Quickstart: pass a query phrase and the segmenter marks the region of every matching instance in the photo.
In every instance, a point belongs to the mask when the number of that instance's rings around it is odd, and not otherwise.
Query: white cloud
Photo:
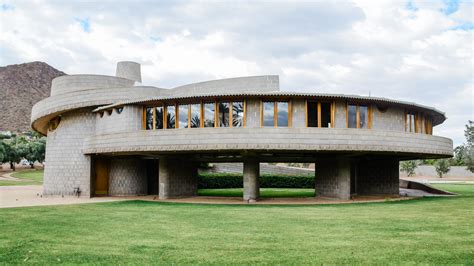
[[[463,1],[450,12],[442,1],[382,1],[356,0],[352,2],[229,2],[133,2],[121,1],[119,6],[113,0],[97,3],[85,1],[64,2],[59,1],[7,1],[1,4],[9,8],[0,9],[0,66],[31,61],[44,61],[68,73],[91,73],[113,74],[116,61],[131,60],[142,62],[143,83],[163,87],[171,87],[202,80],[246,75],[279,74],[283,89],[290,90],[372,95],[412,101],[435,107],[446,112],[449,119],[442,125],[435,128],[435,133],[452,137],[457,145],[464,141],[463,128],[468,119],[474,119],[473,109],[473,2]],[[84,30],[84,23],[88,24],[89,30]]]

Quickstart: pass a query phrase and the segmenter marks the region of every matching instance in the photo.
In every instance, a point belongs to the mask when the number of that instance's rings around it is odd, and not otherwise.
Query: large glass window
[[[277,126],[280,127],[288,127],[289,123],[288,119],[289,117],[289,106],[288,102],[278,102],[277,105]]]
[[[191,106],[190,104],[191,110],[190,124],[191,128],[198,128],[200,127],[201,117],[201,113],[200,104],[192,104]]]
[[[327,102],[321,102],[320,105],[321,105],[320,109],[321,115],[320,114],[321,120],[321,127],[331,127],[331,103]]]
[[[179,105],[178,108],[179,115],[178,116],[179,121],[178,122],[178,128],[188,128],[188,114],[189,106],[187,105]]]
[[[329,102],[324,102],[308,101],[306,105],[307,105],[307,127],[332,127],[332,104]]]
[[[163,129],[163,120],[164,114],[163,112],[164,108],[162,107],[156,107],[155,110],[155,129]]]
[[[347,107],[347,110],[348,128],[357,128],[357,107],[358,106],[349,104]]]
[[[242,127],[244,124],[244,103],[242,102],[233,102],[232,105],[232,123],[233,127]]]
[[[214,127],[215,125],[215,103],[204,103],[204,127]]]
[[[361,106],[363,105],[359,106],[359,128],[368,128],[368,107],[366,106]]]
[[[310,127],[318,127],[318,102],[308,101],[307,104],[307,126]]]
[[[145,128],[148,130],[153,129],[153,108],[146,108],[145,111]]]
[[[177,127],[176,126],[176,110],[175,106],[167,106],[167,127],[168,129]]]
[[[274,119],[275,112],[274,107],[274,102],[263,102],[263,126],[267,127],[268,126],[272,127],[275,126]]]
[[[218,111],[219,111],[218,115],[218,119],[219,127],[228,127],[230,126],[229,115],[230,110],[230,106],[229,102],[219,102],[218,105]]]

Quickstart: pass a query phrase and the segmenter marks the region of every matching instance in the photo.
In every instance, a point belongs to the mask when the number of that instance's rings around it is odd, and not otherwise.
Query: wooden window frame
[[[353,105],[356,106],[356,129],[360,129],[360,106],[366,106],[368,114],[367,113],[368,118],[367,125],[367,129],[372,129],[372,108],[370,104],[364,104],[358,103],[346,102],[346,128],[349,128],[348,121],[349,123],[349,118],[348,107],[349,105]]]
[[[288,128],[292,127],[292,100],[291,99],[287,100],[278,100],[270,101],[260,100],[260,127],[265,127],[264,124],[264,108],[263,106],[265,102],[273,102],[274,108],[273,120],[274,122],[274,128],[278,128],[278,103],[281,102],[285,103],[284,102],[288,103]],[[245,117],[245,112],[244,115]]]
[[[321,105],[323,103],[329,103],[330,105],[330,122],[331,126],[326,128],[334,128],[335,120],[335,101],[326,101],[308,100],[309,99],[305,100],[305,119],[306,127],[309,127],[308,106],[308,102],[312,102],[317,104],[317,118],[318,122],[317,124],[317,128],[323,128],[322,125],[322,121],[321,116],[322,118]]]

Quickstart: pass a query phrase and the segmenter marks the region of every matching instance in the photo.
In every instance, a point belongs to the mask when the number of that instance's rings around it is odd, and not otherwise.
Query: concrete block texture
[[[259,184],[260,164],[258,161],[244,161],[243,166],[243,197],[244,201],[258,200],[259,196]]]
[[[109,180],[109,195],[114,196],[125,196],[146,195],[148,190],[147,187],[147,175],[145,161],[138,159],[113,159],[110,161]]]
[[[90,109],[86,109],[70,113],[63,114],[58,127],[53,131],[49,131],[46,145],[46,149],[43,192],[44,195],[73,195],[74,189],[78,187],[82,191],[81,196],[90,196],[91,168],[91,157],[83,154],[82,150],[84,138],[88,137],[94,134],[95,130],[95,118]]]
[[[159,198],[163,199],[185,197],[196,196],[197,194],[198,183],[197,174],[197,163],[192,162],[181,159],[165,157],[159,157]]]
[[[452,141],[446,138],[424,134],[370,129],[324,128],[285,128],[261,127],[255,128],[244,127],[240,128],[207,128],[152,130],[144,130],[96,135],[87,139],[84,144],[84,154],[99,154],[137,152],[189,152],[239,150],[246,151],[272,151],[331,152],[343,151],[348,152],[376,152],[388,154],[403,155],[431,156],[435,158],[452,156]]]
[[[142,129],[142,107],[138,106],[129,105],[122,107],[114,108],[109,110],[96,113],[96,134],[105,134],[109,133],[120,132],[137,131]],[[119,113],[120,108],[122,108]]]
[[[128,61],[122,61],[117,63],[116,73],[116,77],[119,77],[139,82],[142,82],[141,75],[141,67],[139,63]]]
[[[361,159],[356,161],[356,172],[355,181],[356,185],[355,192],[358,195],[399,195],[399,161],[395,159],[373,158],[368,159]]]
[[[349,200],[351,196],[351,161],[347,158],[329,158],[327,159],[321,159],[316,161],[316,165],[315,172],[316,170],[315,186],[316,196],[319,197],[332,198],[345,200]]]
[[[264,76],[258,76],[242,77],[214,80],[189,84],[173,88],[173,92],[175,96],[188,96],[224,93],[233,93],[256,92],[254,91],[263,92],[272,92],[279,91],[279,76],[273,75],[268,75]]]

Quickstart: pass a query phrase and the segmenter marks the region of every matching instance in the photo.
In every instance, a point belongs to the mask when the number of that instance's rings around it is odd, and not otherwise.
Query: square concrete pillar
[[[245,161],[243,169],[243,189],[244,187],[243,196],[244,201],[256,201],[259,197],[259,183],[260,165],[258,161]]]
[[[315,191],[317,197],[330,198],[345,200],[349,200],[351,196],[350,190],[351,186],[351,167],[350,160],[346,158],[329,158],[327,159],[320,159],[316,161],[315,170]]]
[[[197,178],[197,164],[193,162],[171,158],[161,157],[159,160],[159,198],[163,199],[188,197],[197,196],[198,179]]]

